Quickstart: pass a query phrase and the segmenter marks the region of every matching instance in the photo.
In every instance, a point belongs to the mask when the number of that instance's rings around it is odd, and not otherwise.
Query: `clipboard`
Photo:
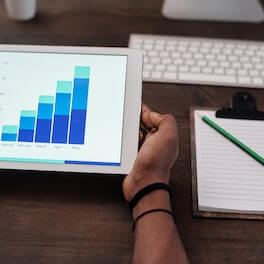
[[[264,112],[259,111],[256,106],[256,101],[254,97],[247,93],[239,92],[233,96],[232,101],[231,107],[229,108],[220,109],[204,107],[190,107],[190,116],[191,138],[191,157],[192,179],[192,188],[193,216],[196,217],[220,218],[235,219],[264,220],[264,214],[239,213],[215,212],[203,211],[199,210],[198,201],[198,190],[197,167],[196,145],[195,124],[195,118],[194,114],[196,110],[203,110],[216,111],[216,117],[225,118],[237,119],[254,120],[264,120]]]

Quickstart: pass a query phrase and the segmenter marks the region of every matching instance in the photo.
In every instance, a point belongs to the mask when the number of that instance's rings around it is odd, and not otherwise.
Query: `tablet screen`
[[[121,159],[122,137],[127,61],[127,56],[123,55],[68,54],[54,53],[20,52],[0,52],[0,124],[1,138],[0,161],[30,162],[64,164],[77,164],[111,166],[121,166]]]

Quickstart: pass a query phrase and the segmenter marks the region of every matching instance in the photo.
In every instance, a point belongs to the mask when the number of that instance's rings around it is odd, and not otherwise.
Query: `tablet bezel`
[[[59,171],[70,172],[93,173],[120,174],[127,174],[131,170],[137,154],[138,148],[138,139],[141,107],[142,87],[142,71],[143,63],[142,61],[143,55],[141,51],[127,48],[111,48],[95,47],[63,46],[47,46],[25,45],[0,45],[0,52],[27,52],[46,53],[75,54],[120,55],[127,56],[127,65],[125,91],[124,104],[123,130],[122,135],[121,166],[76,165],[68,164],[36,163],[34,162],[22,162],[0,161],[0,169],[32,170],[47,171]]]

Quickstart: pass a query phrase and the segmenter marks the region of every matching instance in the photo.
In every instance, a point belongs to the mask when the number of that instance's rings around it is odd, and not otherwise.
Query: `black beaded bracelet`
[[[161,212],[166,213],[172,216],[175,223],[175,216],[173,212],[169,210],[165,209],[151,209],[153,210],[149,210],[144,212],[138,216],[136,218],[133,223],[133,232],[134,232],[136,225],[136,224],[140,218],[141,219],[144,216],[151,213],[157,212]]]
[[[169,186],[169,185],[162,183],[156,183],[149,185],[145,187],[135,194],[135,195],[129,203],[130,212],[132,213],[133,209],[136,205],[141,198],[142,200],[142,197],[156,190],[161,189],[169,192],[170,198],[171,196],[171,190]]]

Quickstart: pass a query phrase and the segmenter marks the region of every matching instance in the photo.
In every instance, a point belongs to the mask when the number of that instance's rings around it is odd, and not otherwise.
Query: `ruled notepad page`
[[[227,131],[263,157],[264,155],[264,121],[258,121],[240,120],[216,118],[214,111],[195,111],[195,131],[197,172],[198,194],[198,206],[200,211],[224,212],[260,213],[264,213],[264,166],[262,165],[230,141],[216,131],[204,122],[199,115],[205,115],[215,122]]]

